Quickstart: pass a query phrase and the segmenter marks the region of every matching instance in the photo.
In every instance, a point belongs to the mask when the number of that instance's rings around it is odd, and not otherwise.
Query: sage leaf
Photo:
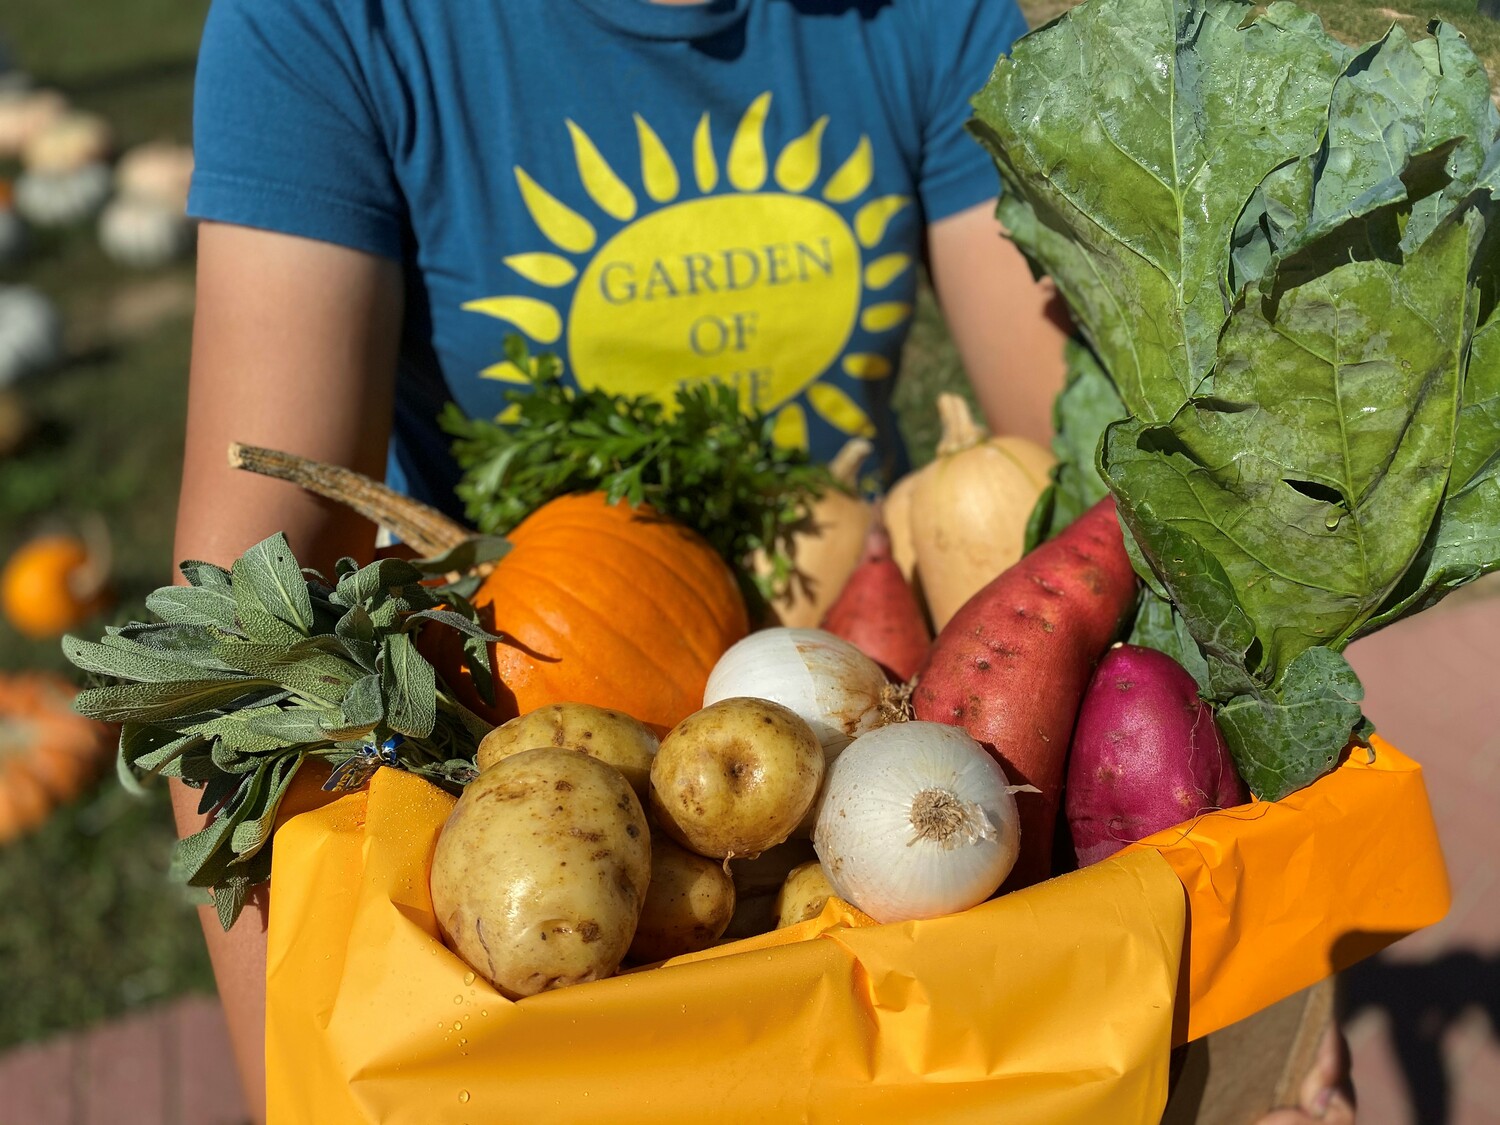
[[[250,548],[237,560],[230,571],[237,591],[248,583],[260,603],[267,611],[304,636],[311,630],[313,616],[307,581],[283,534],[277,533]]]
[[[188,679],[205,680],[242,681],[248,678],[244,672],[225,668],[209,654],[208,667],[192,660],[190,654],[182,653],[188,659],[172,659],[161,652],[119,636],[107,636],[102,643],[88,642],[72,636],[65,636],[62,643],[63,653],[76,667],[98,675],[147,683],[172,683]]]
[[[146,608],[164,622],[177,625],[201,625],[233,632],[238,630],[236,604],[228,586],[173,586],[160,588],[147,595]]]
[[[404,634],[394,634],[385,638],[382,662],[381,687],[386,703],[386,722],[390,729],[408,737],[425,738],[432,733],[436,720],[436,676],[433,668],[418,652],[411,638]]]
[[[235,681],[209,680],[193,680],[170,683],[130,683],[101,688],[84,689],[75,700],[74,709],[84,716],[106,722],[130,722],[143,723],[166,722],[184,715],[212,709],[230,703],[260,686],[271,686],[270,682],[252,677]]]
[[[382,677],[376,673],[358,679],[346,694],[338,712],[329,714],[320,721],[324,737],[338,740],[363,737],[371,732],[385,720],[385,706],[382,694]]]

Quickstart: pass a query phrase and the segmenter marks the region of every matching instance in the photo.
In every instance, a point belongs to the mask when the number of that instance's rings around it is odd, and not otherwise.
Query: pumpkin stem
[[[949,455],[978,444],[985,438],[985,431],[975,422],[966,400],[959,395],[945,392],[938,396],[937,407],[942,429],[942,433],[937,449],[937,455]]]
[[[834,481],[852,491],[858,484],[858,468],[873,450],[873,445],[867,439],[856,437],[850,439],[830,461],[828,465],[829,472]]]
[[[430,506],[400,494],[362,474],[346,468],[326,464],[284,452],[234,442],[230,445],[228,454],[231,467],[294,483],[308,491],[340,503],[382,526],[422,555],[434,558],[472,537],[474,533]]]

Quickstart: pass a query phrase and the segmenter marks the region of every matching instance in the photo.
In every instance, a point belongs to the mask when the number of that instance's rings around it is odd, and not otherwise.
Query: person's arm
[[[1003,234],[991,200],[937,221],[928,230],[928,246],[932,280],[949,330],[992,432],[1020,436],[1047,447],[1052,435],[1051,409],[1064,377],[1063,346],[1069,331],[1066,313],[1049,280],[1035,281],[1023,256]]]
[[[347,554],[365,563],[374,555],[374,529],[368,522],[292,486],[229,468],[226,453],[231,440],[277,448],[382,477],[389,434],[402,305],[402,281],[397,263],[367,253],[291,236],[211,223],[201,227],[184,473],[177,519],[174,560],[199,559],[227,567],[243,550],[276,531],[285,532],[299,561],[330,574],[335,559]],[[264,894],[252,898],[232,931],[222,932],[212,908],[203,908],[202,921],[249,1108],[257,1123],[265,1116],[264,1055],[266,902]],[[201,829],[207,818],[196,812],[200,794],[174,781],[171,792],[180,834]]]

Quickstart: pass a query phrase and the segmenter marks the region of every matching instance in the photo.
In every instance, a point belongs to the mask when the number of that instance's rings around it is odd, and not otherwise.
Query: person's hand
[[[1301,1087],[1298,1106],[1276,1110],[1261,1118],[1255,1125],[1310,1125],[1316,1121],[1326,1125],[1355,1125],[1355,1109],[1352,1091],[1347,1043],[1335,1025],[1328,1030],[1320,1043],[1317,1056]]]

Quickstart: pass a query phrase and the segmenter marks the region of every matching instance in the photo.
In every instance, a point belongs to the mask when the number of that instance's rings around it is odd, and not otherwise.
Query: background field
[[[115,539],[121,620],[140,616],[143,596],[171,572],[170,531],[178,480],[191,305],[190,266],[140,276],[111,265],[98,252],[91,229],[46,237],[18,270],[0,271],[0,283],[26,281],[59,300],[67,317],[69,360],[63,369],[26,383],[23,394],[44,423],[40,435],[19,455],[0,465],[0,555],[32,532],[91,512],[105,516]],[[163,796],[134,801],[110,777],[29,839],[0,851],[0,1047],[79,1025],[179,992],[213,987],[198,931],[186,899],[163,878],[171,841]],[[111,120],[125,145],[157,137],[188,140],[194,51],[207,0],[7,0],[0,14],[0,35],[24,69]],[[921,307],[897,401],[918,462],[929,457],[935,434],[930,405],[937,390],[962,387],[962,376],[930,300]],[[1314,4],[1335,31],[1354,41],[1377,37],[1394,18],[1415,30],[1431,15],[1443,15],[1467,30],[1493,73],[1500,73],[1500,27],[1475,16],[1475,0],[1442,0],[1399,11],[1353,0]],[[27,642],[0,623],[0,669],[65,668],[56,645]],[[1048,18],[1068,5],[1044,0],[1029,6],[1034,19]]]

